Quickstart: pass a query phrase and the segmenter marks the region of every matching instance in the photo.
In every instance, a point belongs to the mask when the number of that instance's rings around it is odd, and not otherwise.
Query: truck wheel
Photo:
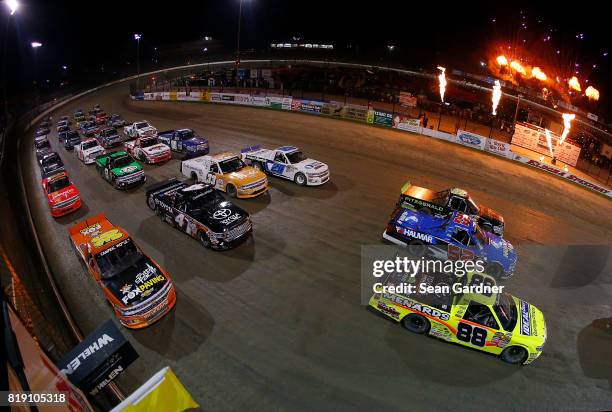
[[[197,176],[196,172],[191,172],[191,175],[190,176],[194,183],[197,183]]]
[[[407,247],[409,254],[415,257],[419,258],[425,255],[427,251],[428,246],[421,241],[415,239],[409,242]]]
[[[211,248],[211,242],[209,237],[207,233],[203,232],[201,232],[199,236],[199,239],[203,247],[208,249]]]
[[[412,332],[418,334],[424,334],[429,331],[430,327],[430,323],[428,319],[421,315],[415,314],[409,314],[402,319],[401,323],[403,327]]]
[[[236,198],[237,196],[237,191],[235,186],[231,184],[227,184],[226,187],[226,193],[231,197]]]
[[[154,211],[156,211],[156,207],[155,200],[153,196],[149,196],[147,200],[147,204],[150,209]]]
[[[495,278],[496,280],[500,280],[503,276],[504,275],[504,271],[502,267],[497,263],[492,263],[487,265],[484,272]]]
[[[524,348],[516,346],[509,346],[503,350],[500,356],[503,361],[507,363],[516,365],[520,365],[524,363],[528,356],[527,352]]]
[[[302,173],[297,173],[295,176],[294,180],[297,185],[301,186],[305,186],[307,182],[307,180],[304,174]]]

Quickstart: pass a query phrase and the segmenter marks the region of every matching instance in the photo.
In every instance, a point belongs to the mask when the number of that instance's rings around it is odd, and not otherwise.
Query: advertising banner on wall
[[[400,92],[399,97],[399,102],[401,107],[413,108],[417,107],[417,98],[410,93],[406,92]]]
[[[375,109],[368,111],[367,123],[378,125],[392,127],[393,123],[393,113]]]
[[[292,99],[292,110],[297,111],[315,114],[321,114],[322,112],[323,103],[319,101],[302,100],[298,99]]]
[[[456,136],[455,142],[462,145],[479,149],[480,150],[484,150],[485,145],[487,138],[483,136],[470,132],[462,130],[458,130]]]
[[[348,106],[343,106],[340,112],[340,117],[347,119],[360,121],[367,122],[368,108],[364,106],[346,105]]]
[[[513,157],[510,150],[510,144],[508,143],[489,138],[487,138],[484,149],[486,151],[498,155],[509,158]]]
[[[393,128],[394,128],[415,133],[421,133],[420,119],[415,119],[407,117],[403,115],[396,115],[393,120]]]
[[[550,152],[548,146],[545,129],[537,126],[526,123],[516,123],[511,143],[550,157]],[[562,162],[575,167],[580,153],[580,148],[571,144],[566,141],[559,145],[559,136],[551,131],[550,133],[552,146],[555,157]]]

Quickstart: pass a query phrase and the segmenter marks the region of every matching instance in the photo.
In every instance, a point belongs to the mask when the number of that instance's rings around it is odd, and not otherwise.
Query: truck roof
[[[114,225],[106,218],[104,214],[99,214],[73,225],[69,230],[70,237],[73,239],[74,244],[78,247],[83,244],[87,244],[91,253],[96,254],[111,247],[117,243],[130,237],[128,233],[123,229]]]
[[[439,192],[434,191],[430,189],[425,188],[413,185],[408,182],[402,187],[401,191],[402,195],[408,196],[423,200],[430,201],[436,198]]]
[[[293,146],[283,146],[278,148],[275,150],[285,153],[290,153],[299,150],[297,147]]]

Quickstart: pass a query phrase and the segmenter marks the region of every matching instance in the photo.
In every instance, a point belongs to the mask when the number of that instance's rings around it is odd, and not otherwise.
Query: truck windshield
[[[516,325],[517,321],[517,315],[518,313],[514,299],[510,295],[506,293],[500,293],[497,298],[497,302],[493,306],[494,311],[501,323],[504,330],[509,331],[513,331]]]
[[[135,128],[139,130],[144,128],[149,127],[149,126],[148,122],[140,122],[135,124]]]
[[[158,142],[157,138],[149,138],[147,139],[141,139],[140,142],[140,146],[143,147],[148,147],[156,145]]]
[[[63,177],[57,179],[50,182],[48,186],[48,193],[53,193],[70,186],[70,182],[67,176],[63,176]]]
[[[187,212],[196,212],[203,209],[206,210],[212,209],[219,203],[226,200],[215,190],[210,190],[197,194],[191,199],[187,203]]]
[[[301,151],[296,151],[285,155],[287,158],[290,164],[294,164],[299,163],[307,159]]]
[[[87,150],[93,148],[97,146],[97,142],[95,140],[91,140],[83,143],[81,149],[83,150]]]
[[[239,158],[238,157],[234,157],[223,161],[219,163],[222,173],[231,173],[240,170],[246,166],[244,162]]]
[[[58,164],[62,164],[61,160],[58,155],[54,153],[53,155],[49,156],[44,158],[42,162],[42,166],[46,166],[57,163]]]
[[[101,273],[101,277],[105,279],[109,279],[118,275],[126,268],[134,263],[142,254],[136,247],[131,238],[128,238],[98,253],[95,259]]]
[[[109,137],[114,135],[117,133],[112,129],[106,129],[102,131],[101,134],[104,137]]]
[[[192,138],[193,138],[193,131],[189,130],[182,130],[178,132],[179,138],[181,140],[188,140]]]
[[[113,167],[116,168],[125,167],[129,165],[133,162],[132,158],[130,156],[124,155],[126,156],[121,156],[114,159],[113,162]]]

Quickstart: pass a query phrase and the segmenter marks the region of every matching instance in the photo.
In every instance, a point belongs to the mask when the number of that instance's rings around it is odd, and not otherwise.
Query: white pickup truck
[[[327,164],[308,158],[297,147],[291,146],[283,146],[274,150],[264,149],[257,145],[246,148],[241,150],[242,159],[248,164],[268,174],[291,180],[301,186],[315,186],[324,184],[329,180],[330,176],[329,168]]]
[[[124,133],[129,137],[127,138],[133,139],[139,137],[151,137],[157,135],[157,129],[151,125],[148,121],[145,120],[141,121],[137,121],[130,125],[124,127]]]
[[[124,146],[126,150],[130,155],[138,160],[143,161],[149,164],[155,164],[164,162],[170,160],[172,155],[171,152],[170,147],[160,142],[157,136],[150,136],[146,137],[137,137],[136,139],[125,142]]]

